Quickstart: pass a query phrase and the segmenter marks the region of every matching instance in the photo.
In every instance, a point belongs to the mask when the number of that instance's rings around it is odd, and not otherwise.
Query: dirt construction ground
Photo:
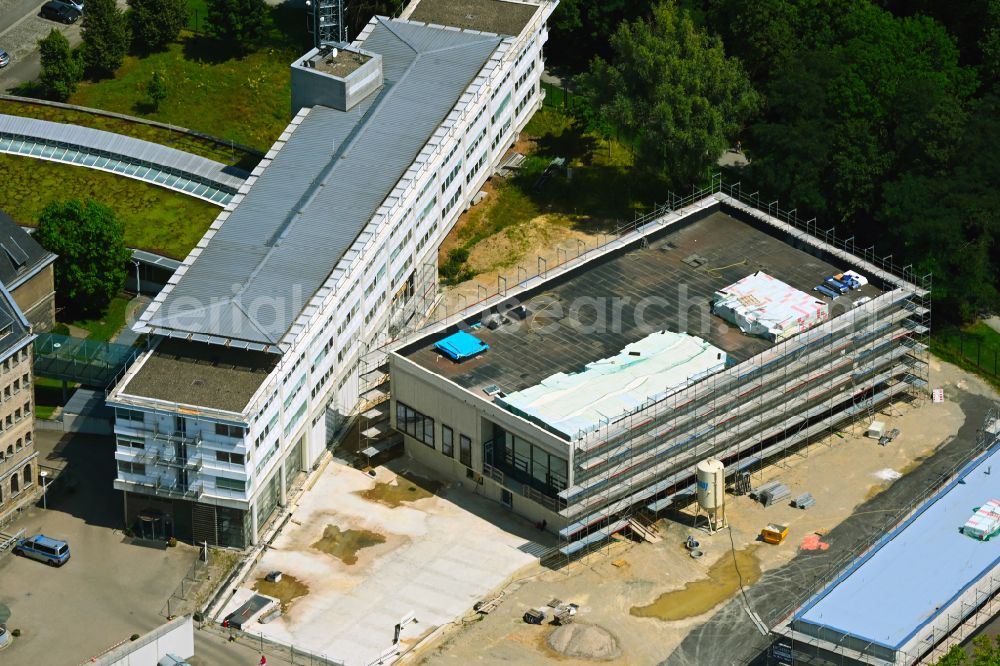
[[[790,486],[793,497],[810,491],[818,503],[805,511],[782,503],[765,509],[747,497],[727,497],[730,529],[711,535],[692,529],[690,512],[681,512],[659,522],[660,543],[636,543],[622,538],[582,560],[554,570],[539,567],[508,587],[500,608],[481,619],[472,613],[414,656],[413,661],[426,664],[536,663],[545,658],[564,664],[590,664],[603,660],[565,654],[603,656],[606,664],[702,664],[745,663],[768,645],[744,608],[747,604],[771,627],[798,601],[829,576],[831,566],[850,556],[859,545],[888,528],[887,521],[926,492],[970,450],[986,409],[997,400],[997,393],[973,375],[931,359],[931,386],[945,388],[945,403],[894,404],[877,417],[902,432],[898,439],[886,447],[864,437],[860,426],[835,434],[753,477],[753,486],[775,478]],[[576,623],[591,626],[571,636],[554,635],[556,626],[525,624],[521,618],[527,608],[545,606],[552,598],[581,605]],[[770,521],[790,526],[786,542],[776,546],[757,542],[759,530]],[[704,556],[695,561],[681,545],[692,533],[700,541]],[[741,579],[747,591],[740,594]]]

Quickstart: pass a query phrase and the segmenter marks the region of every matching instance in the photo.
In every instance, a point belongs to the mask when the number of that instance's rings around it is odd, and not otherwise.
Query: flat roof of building
[[[139,330],[220,345],[237,341],[248,349],[280,352],[279,344],[314,295],[320,289],[455,106],[500,45],[501,37],[427,26],[402,20],[375,18],[366,30],[363,49],[382,56],[384,86],[345,112],[321,106],[312,107],[301,121],[294,121],[273,156],[232,211],[222,216],[175,274],[176,284],[168,285],[143,315]]]
[[[678,221],[643,247],[609,253],[565,275],[553,278],[519,299],[528,312],[526,321],[514,320],[492,331],[484,325],[473,332],[491,348],[474,358],[456,364],[433,347],[448,331],[435,332],[399,350],[407,359],[470,390],[481,391],[492,384],[507,395],[536,385],[554,374],[580,372],[590,362],[618,354],[624,348],[657,330],[684,332],[697,336],[726,352],[731,362],[740,363],[774,345],[771,341],[742,334],[737,327],[709,313],[709,304],[716,291],[760,269],[807,294],[826,277],[849,267],[835,266],[727,213],[718,210],[701,219]],[[876,287],[870,285],[847,295],[850,299],[881,294]],[[603,314],[604,323],[597,319],[596,308]]]
[[[137,372],[121,390],[122,394],[237,413],[241,412],[278,362],[277,355],[260,352],[253,352],[173,339],[164,339],[145,360]]]
[[[615,356],[590,362],[583,371],[576,373],[558,373],[527,389],[497,398],[497,402],[513,412],[573,440],[640,407],[650,400],[658,400],[687,386],[691,382],[724,369],[726,365],[726,354],[700,338],[681,333],[659,331],[627,346]]]
[[[915,514],[891,532],[794,616],[795,624],[807,623],[895,650],[900,649],[926,625],[948,609],[955,598],[1000,563],[1000,540],[980,541],[961,534],[959,530],[977,507],[998,496],[996,477],[990,475],[994,465],[1000,474],[1000,446],[996,446],[986,455],[972,463],[951,482],[927,501]]]
[[[302,59],[305,61],[309,61],[315,69],[336,77],[344,78],[357,69],[372,57],[354,50],[342,48],[335,49],[331,47],[324,47],[310,57]]]
[[[513,36],[519,35],[538,9],[540,5],[502,0],[420,0],[410,14],[409,19],[423,22],[460,28]]]

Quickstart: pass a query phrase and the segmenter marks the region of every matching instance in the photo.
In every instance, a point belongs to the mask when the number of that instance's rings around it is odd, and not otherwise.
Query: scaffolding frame
[[[656,228],[659,219],[712,195],[775,227],[798,246],[864,272],[886,288],[883,294],[783,342],[738,365],[707,377],[692,377],[683,388],[664,398],[650,399],[643,406],[571,443],[571,485],[560,494],[560,514],[568,523],[560,532],[560,554],[568,560],[606,544],[640,512],[656,515],[668,507],[694,499],[693,483],[697,463],[711,456],[725,461],[728,477],[743,471],[762,470],[766,463],[785,460],[788,453],[807,454],[808,445],[865,416],[870,418],[878,407],[902,396],[922,401],[928,392],[928,347],[931,275],[915,275],[911,266],[897,267],[868,249],[856,256],[853,240],[839,241],[831,230],[819,231],[815,220],[799,221],[796,211],[783,211],[773,202],[764,209],[757,195],[743,195],[739,184],[728,186],[715,178],[710,186],[683,198],[671,195],[669,203],[617,230],[615,238],[640,246]]]

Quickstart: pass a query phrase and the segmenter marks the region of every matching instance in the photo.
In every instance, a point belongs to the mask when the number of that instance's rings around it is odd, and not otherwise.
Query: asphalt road
[[[803,551],[786,565],[768,572],[753,586],[746,590],[748,602],[769,627],[776,625],[790,609],[788,604],[802,600],[819,588],[832,572],[831,567],[860,545],[884,533],[897,513],[916,499],[926,497],[931,487],[940,485],[946,474],[967,457],[976,444],[976,436],[987,410],[993,403],[989,398],[952,389],[952,399],[957,400],[965,416],[965,422],[954,439],[942,446],[918,467],[864,504],[823,539],[833,547],[826,551]],[[766,663],[763,653],[771,642],[768,636],[762,636],[748,616],[742,599],[738,597],[727,604],[707,622],[693,630],[663,663],[667,666],[690,666],[756,663]]]

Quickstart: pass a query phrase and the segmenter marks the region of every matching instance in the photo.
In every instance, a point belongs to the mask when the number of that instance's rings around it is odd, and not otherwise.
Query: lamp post
[[[47,511],[47,482],[48,472],[45,470],[41,470],[39,473],[42,482],[43,504],[43,509]]]
[[[141,290],[140,273],[140,262],[134,259],[131,261],[134,265],[136,270],[136,295],[140,294]]]

